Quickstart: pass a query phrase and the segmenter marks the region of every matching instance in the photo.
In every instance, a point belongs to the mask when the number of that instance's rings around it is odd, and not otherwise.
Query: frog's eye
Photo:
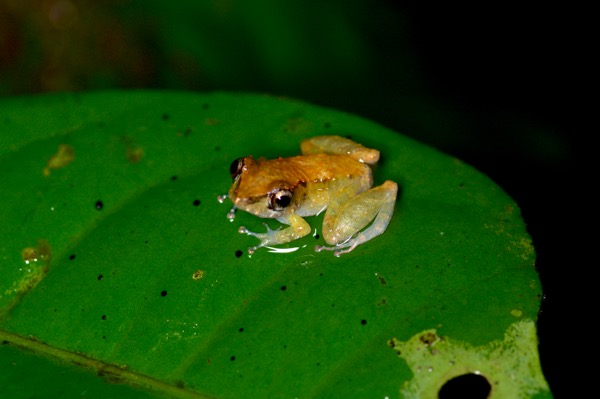
[[[280,211],[282,210],[291,204],[292,196],[292,191],[285,189],[278,189],[269,193],[269,208],[276,211]]]
[[[244,162],[244,158],[238,158],[231,163],[230,168],[230,174],[233,180],[235,180],[241,172],[243,168]]]

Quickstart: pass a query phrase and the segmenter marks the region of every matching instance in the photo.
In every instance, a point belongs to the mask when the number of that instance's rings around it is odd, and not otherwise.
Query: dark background
[[[526,3],[519,6],[485,6],[481,9],[458,10],[453,8],[435,15],[422,8],[411,8],[408,13],[415,27],[416,53],[436,93],[448,101],[463,106],[476,122],[478,133],[485,137],[477,148],[452,148],[452,154],[470,163],[488,175],[511,195],[520,206],[537,252],[537,265],[544,292],[544,299],[538,321],[539,347],[543,371],[555,397],[581,397],[574,392],[592,392],[586,389],[576,341],[579,309],[587,307],[581,298],[585,290],[580,281],[585,271],[578,268],[592,262],[585,255],[588,229],[580,227],[591,217],[585,209],[589,200],[584,187],[588,160],[584,146],[595,134],[582,123],[584,111],[582,94],[589,83],[585,70],[587,66],[580,49],[587,38],[583,32],[585,18],[575,18],[571,10],[559,5],[536,6]]]
[[[534,2],[456,5],[404,4],[391,1],[334,0],[325,2],[260,0],[250,1],[220,0],[209,2],[182,1],[178,2],[113,0],[104,2],[55,0],[25,2],[0,0],[0,95],[5,96],[54,91],[71,91],[113,88],[154,88],[196,90],[246,90],[289,96],[361,115],[455,156],[475,166],[504,188],[520,206],[538,254],[537,266],[545,294],[538,325],[542,370],[556,398],[572,393],[576,347],[567,345],[575,335],[574,311],[584,303],[574,289],[579,265],[593,266],[582,254],[585,232],[576,228],[576,223],[589,217],[582,211],[589,201],[582,176],[587,162],[583,144],[593,131],[580,125],[585,108],[580,93],[587,91],[585,38],[585,11]]]

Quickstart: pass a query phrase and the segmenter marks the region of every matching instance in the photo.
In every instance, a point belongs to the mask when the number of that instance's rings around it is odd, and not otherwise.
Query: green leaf
[[[132,391],[121,385],[103,385],[103,392],[114,390],[113,396],[165,394],[176,397],[283,397],[415,397],[417,391],[434,395],[449,379],[466,374],[481,375],[497,398],[510,384],[514,397],[551,397],[539,365],[534,325],[541,300],[541,287],[534,267],[535,253],[517,205],[488,178],[465,163],[359,117],[287,99],[246,94],[158,92],[139,91],[27,97],[0,100],[1,237],[0,292],[0,369],[10,382],[27,372],[69,375],[70,392],[97,391],[95,377],[81,377],[84,368],[138,388]],[[313,247],[324,242],[317,234],[291,243],[292,253],[272,253],[262,248],[249,257],[246,248],[257,243],[255,238],[236,233],[240,224],[259,232],[264,221],[240,211],[233,223],[225,217],[232,204],[216,201],[230,187],[230,161],[245,155],[272,157],[297,155],[302,139],[321,134],[341,134],[382,152],[382,160],[375,170],[376,185],[390,178],[401,187],[392,223],[381,236],[336,259],[330,252],[315,253]],[[318,234],[323,217],[307,218]],[[15,348],[29,349],[41,358],[22,355]],[[422,358],[423,350],[434,357]],[[50,367],[47,358],[59,363]],[[51,395],[41,387],[37,393]]]

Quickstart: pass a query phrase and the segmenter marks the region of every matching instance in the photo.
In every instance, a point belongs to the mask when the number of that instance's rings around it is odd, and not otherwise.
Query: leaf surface
[[[536,389],[516,392],[522,397],[550,395],[540,370],[533,324],[539,311],[541,288],[534,266],[535,253],[517,205],[490,179],[464,163],[365,119],[293,100],[246,94],[161,92],[142,91],[36,96],[0,101],[0,160],[3,226],[0,232],[0,336],[6,345],[0,351],[15,356],[14,348],[27,348],[42,356],[76,365],[141,388],[135,395],[162,393],[180,397],[410,397],[424,365],[397,349],[414,337],[445,336],[472,351],[495,344],[519,348],[518,355],[529,363]],[[269,158],[297,155],[302,139],[321,134],[347,135],[364,145],[381,150],[382,159],[374,172],[376,185],[391,179],[401,186],[394,216],[385,234],[336,259],[330,252],[315,253],[313,246],[324,243],[319,233],[323,216],[307,218],[316,233],[290,244],[291,253],[273,253],[264,248],[249,256],[246,250],[257,239],[236,233],[240,224],[261,232],[263,220],[239,211],[233,223],[225,217],[232,204],[216,201],[230,187],[229,164],[244,155]],[[446,374],[427,384],[434,396],[451,376],[487,371],[461,354]],[[520,342],[505,337],[517,326],[526,326]],[[423,339],[423,350],[435,351],[434,345]],[[269,227],[276,228],[280,223],[269,219]],[[514,367],[508,360],[500,365],[508,369]]]

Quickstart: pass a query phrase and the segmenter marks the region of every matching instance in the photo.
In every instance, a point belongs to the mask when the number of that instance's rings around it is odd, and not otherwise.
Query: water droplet
[[[301,247],[280,248],[277,247],[265,246],[269,251],[271,253],[276,253],[281,254],[294,252],[301,248]],[[305,247],[306,245],[302,246]]]

